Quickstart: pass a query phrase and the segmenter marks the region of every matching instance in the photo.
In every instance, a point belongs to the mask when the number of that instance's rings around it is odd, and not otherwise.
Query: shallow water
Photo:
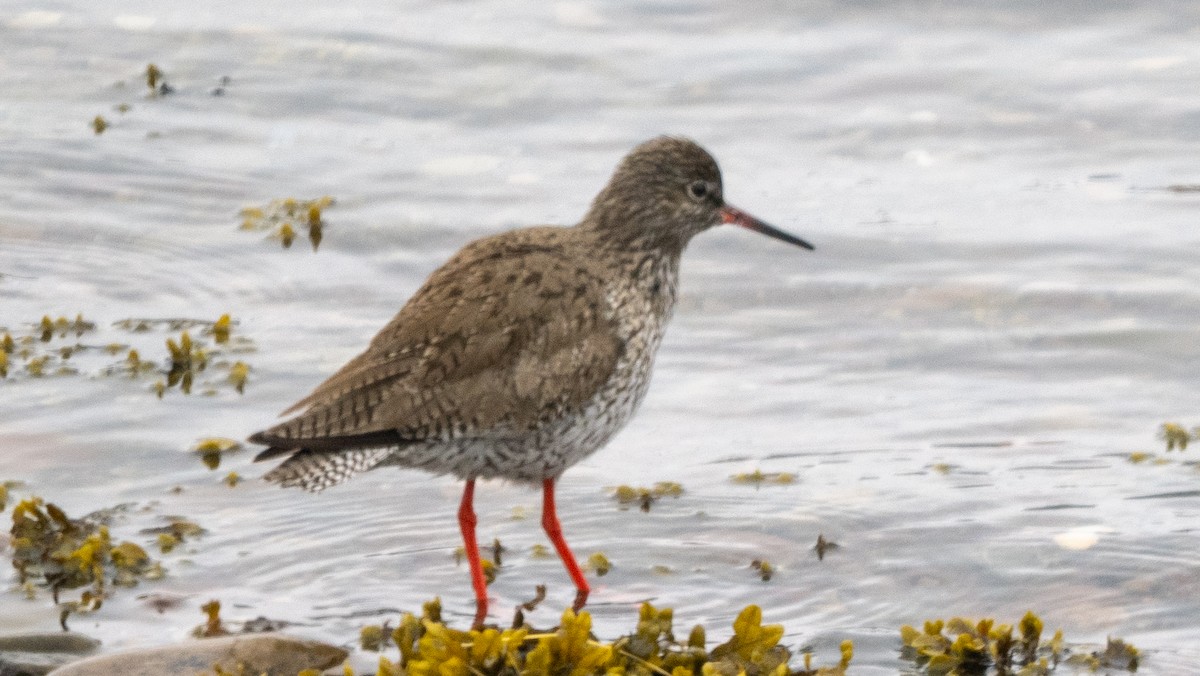
[[[1076,643],[1121,636],[1148,652],[1141,673],[1200,673],[1199,473],[1191,452],[1164,456],[1154,431],[1164,419],[1196,424],[1200,301],[1198,194],[1166,189],[1200,183],[1200,9],[1189,3],[1056,5],[1028,2],[954,9],[928,2],[898,13],[886,3],[415,3],[262,3],[36,2],[16,0],[0,14],[0,327],[27,334],[42,315],[83,315],[99,326],[84,344],[129,343],[147,359],[165,359],[165,329],[134,335],[111,325],[128,317],[235,317],[234,332],[258,346],[244,396],[216,381],[214,396],[151,393],[152,381],[99,376],[122,357],[91,351],[75,358],[82,376],[32,378],[18,368],[0,383],[0,478],[14,478],[74,514],[130,502],[113,535],[150,543],[138,530],[182,513],[210,532],[164,559],[168,578],[117,593],[100,612],[72,623],[114,647],[175,641],[202,621],[198,605],[219,597],[229,619],[291,618],[301,632],[337,643],[353,642],[358,629],[439,594],[460,624],[473,612],[465,568],[454,564],[458,483],[413,472],[379,471],[316,497],[247,481],[231,489],[220,480],[231,470],[253,479],[264,471],[243,451],[210,472],[187,449],[201,436],[245,437],[355,354],[435,266],[468,240],[521,224],[574,222],[628,148],[664,131],[696,137],[721,160],[730,201],[816,243],[812,254],[730,230],[698,238],[685,257],[681,302],[640,415],[609,447],[568,472],[560,484],[560,515],[579,558],[603,550],[615,567],[596,582],[591,605],[601,637],[628,630],[638,601],[675,607],[678,624],[723,627],[749,602],[830,663],[842,638],[856,639],[855,673],[896,673],[899,625],[958,614],[1014,622],[1030,608]],[[499,537],[509,551],[492,593],[497,622],[544,581],[550,598],[530,619],[547,626],[574,594],[558,562],[528,555],[539,542],[538,495],[519,486],[483,484],[477,496],[481,541]],[[264,233],[239,231],[241,207],[333,195],[319,252],[301,238],[287,251]],[[0,630],[52,630],[58,617],[48,597],[0,596]],[[618,509],[604,487],[678,480],[687,491],[644,512]],[[797,484],[751,488],[728,478],[752,470],[796,473]],[[140,75],[148,62],[159,64],[176,93],[149,100]],[[182,607],[157,616],[136,597],[149,591],[185,596]],[[821,534],[842,546],[819,562],[811,548]],[[779,572],[764,584],[748,566],[765,557]],[[1154,451],[1171,462],[1130,464],[1131,451]],[[99,114],[112,125],[97,137],[88,125]]]

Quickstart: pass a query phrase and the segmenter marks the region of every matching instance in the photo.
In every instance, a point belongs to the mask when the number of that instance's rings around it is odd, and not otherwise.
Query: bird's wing
[[[303,410],[299,415],[250,438],[282,449],[302,447],[317,450],[397,444],[427,439],[501,435],[531,430],[560,415],[581,410],[612,374],[623,348],[608,313],[602,276],[584,259],[572,254],[552,237],[533,240],[532,231],[521,231],[475,242],[465,248],[434,274],[364,351],[289,410]]]

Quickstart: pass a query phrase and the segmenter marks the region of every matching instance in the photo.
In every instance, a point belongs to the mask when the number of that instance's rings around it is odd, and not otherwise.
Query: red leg
[[[544,480],[542,524],[572,580],[577,588],[577,595],[572,608],[577,612],[585,605],[590,589],[588,584],[565,540],[556,513],[554,494],[554,480],[549,478]]]
[[[477,520],[473,508],[474,479],[468,479],[466,483],[458,514],[458,518],[470,571],[477,607],[476,614],[473,625],[473,629],[481,629],[487,612],[488,601],[487,596],[487,589],[477,545],[475,531]]]

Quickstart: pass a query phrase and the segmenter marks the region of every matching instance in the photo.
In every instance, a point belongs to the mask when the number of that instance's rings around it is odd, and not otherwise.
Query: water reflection
[[[437,264],[470,239],[520,224],[575,221],[617,157],[639,140],[663,132],[691,134],[715,150],[738,202],[821,241],[821,250],[800,262],[737,232],[711,233],[687,252],[681,298],[644,411],[614,443],[563,478],[560,515],[581,560],[601,553],[611,566],[593,594],[598,636],[625,632],[639,600],[675,607],[678,621],[726,628],[734,609],[756,602],[798,642],[832,653],[850,636],[863,672],[895,673],[899,626],[950,615],[1020,618],[1029,608],[1080,641],[1119,635],[1150,651],[1141,673],[1187,673],[1200,659],[1189,642],[1197,606],[1195,449],[1165,453],[1154,431],[1167,419],[1194,424],[1200,277],[1195,263],[1197,48],[1191,6],[1066,8],[1033,3],[896,16],[885,3],[811,3],[804,8],[619,6],[557,11],[491,2],[413,6],[401,22],[385,7],[342,12],[300,2],[285,13],[215,0],[179,16],[122,3],[20,9],[0,24],[4,45],[0,191],[0,330],[7,373],[0,382],[0,470],[73,515],[130,503],[109,528],[165,560],[166,578],[106,601],[90,628],[110,649],[184,633],[199,621],[197,605],[215,597],[246,616],[286,617],[335,642],[442,593],[448,615],[464,622],[472,612],[465,570],[455,564],[457,484],[409,472],[376,472],[317,497],[226,478],[261,474],[245,454],[217,455],[224,479],[181,451],[205,436],[240,438],[352,357]],[[492,593],[499,609],[527,602],[541,583],[547,599],[528,614],[548,626],[572,595],[558,562],[538,556],[537,497],[517,486],[480,486],[480,536],[507,547]],[[13,631],[56,626],[51,601],[0,598],[0,621]],[[620,508],[605,487],[662,482],[686,489],[646,511]],[[169,516],[204,525],[203,538],[156,531]],[[172,95],[142,80],[151,57],[170,76]],[[204,349],[207,368],[177,369],[166,339],[190,359]],[[283,250],[285,224],[317,254]],[[187,597],[183,604],[141,605],[142,592]],[[99,114],[110,122],[99,137],[87,125]],[[813,556],[822,541],[841,545],[831,556]],[[227,340],[216,329],[224,314],[234,318]],[[193,396],[175,391],[189,372]],[[164,534],[181,541],[161,552]]]

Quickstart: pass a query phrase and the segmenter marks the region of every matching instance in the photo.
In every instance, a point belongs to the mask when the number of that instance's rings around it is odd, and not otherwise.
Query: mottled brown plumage
[[[501,430],[514,435],[534,430],[564,412],[580,410],[612,373],[621,349],[613,319],[605,314],[604,267],[593,262],[563,228],[535,228],[484,239],[467,246],[431,276],[397,316],[372,341],[370,347],[289,410],[304,409],[301,415],[256,435],[256,439],[274,445],[303,445],[332,437],[345,437],[394,430],[400,441],[443,440]]]
[[[479,624],[486,611],[486,595],[473,558],[474,517],[470,507],[474,479],[497,477],[543,485],[545,493],[544,523],[579,589],[578,606],[586,598],[587,586],[561,538],[553,508],[553,482],[568,467],[604,445],[632,416],[648,387],[654,357],[675,303],[681,253],[694,235],[723,222],[740,225],[807,248],[809,244],[781,232],[724,203],[719,169],[709,154],[690,140],[662,137],[640,145],[623,160],[582,221],[574,227],[535,227],[500,234],[470,243],[433,274],[365,350],[286,412],[299,414],[250,438],[270,447],[256,458],[289,457],[264,478],[284,485],[319,490],[381,465],[397,465],[454,474],[468,481],[460,514],[476,589]]]

